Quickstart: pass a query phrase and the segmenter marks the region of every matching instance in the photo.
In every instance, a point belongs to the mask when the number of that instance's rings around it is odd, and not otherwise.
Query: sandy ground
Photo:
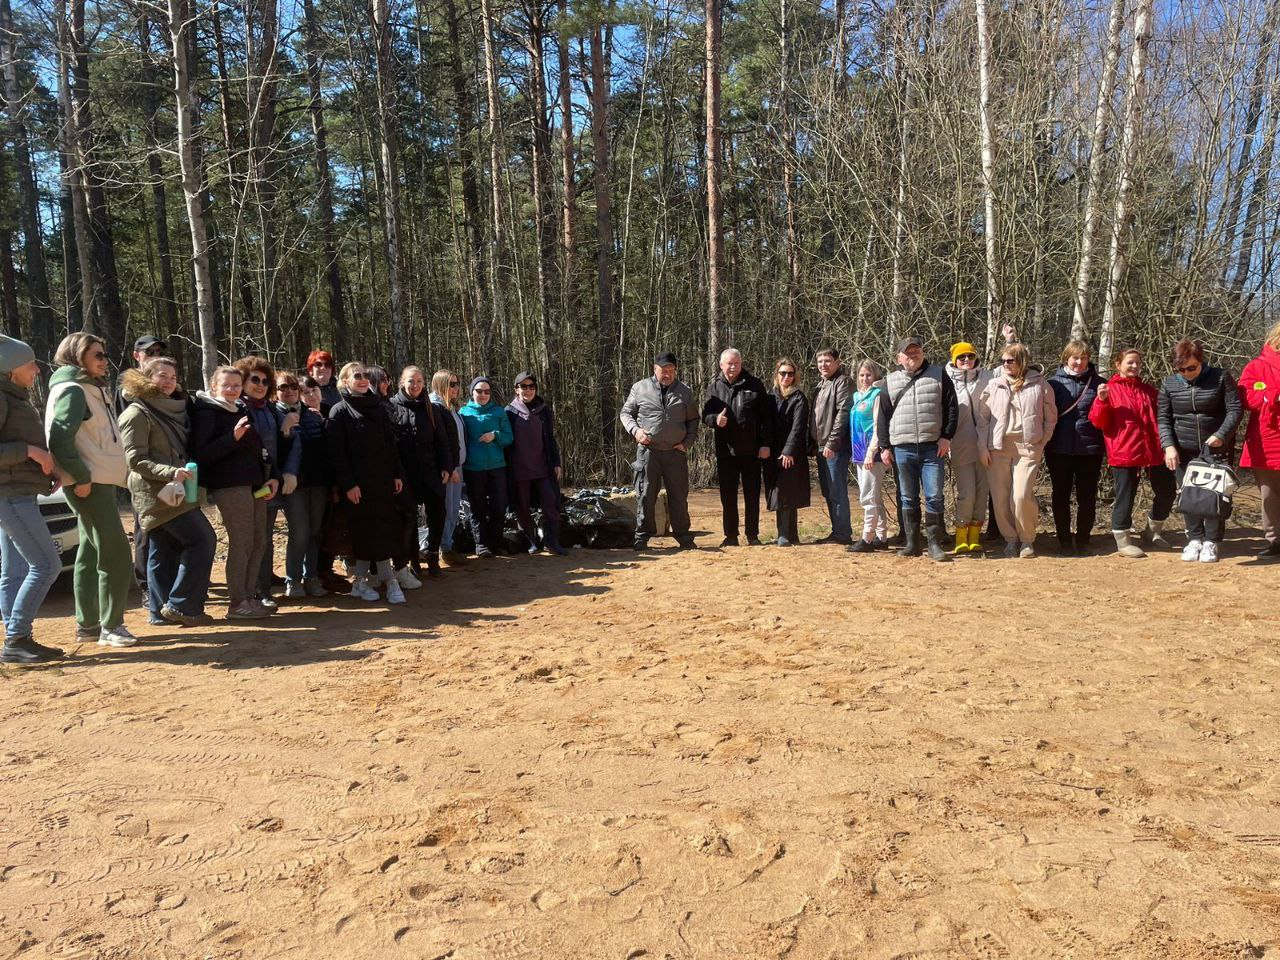
[[[1138,562],[1116,559],[954,562],[851,556],[838,547],[620,551],[476,562],[395,609],[348,600],[288,608],[265,631],[250,622],[159,637],[136,609],[128,621],[147,641],[128,651],[80,645],[65,666],[0,670],[0,957],[171,958],[775,958],[1006,957],[1239,958],[1280,956],[1280,707],[1276,568],[1249,563],[1241,540],[1217,568],[1180,564],[1175,553]],[[69,591],[59,586],[39,636],[64,643],[72,634]],[[696,526],[718,530],[713,494],[695,498]]]

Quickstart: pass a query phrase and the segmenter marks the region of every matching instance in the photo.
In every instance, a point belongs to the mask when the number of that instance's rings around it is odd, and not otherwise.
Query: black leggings
[[[476,471],[463,470],[467,496],[471,507],[473,534],[478,548],[482,546],[495,553],[505,550],[504,541],[505,517],[508,503],[507,472],[505,467]]]
[[[1095,522],[1099,482],[1103,459],[1102,455],[1073,455],[1046,451],[1045,457],[1052,485],[1052,508],[1056,533],[1060,544],[1070,544],[1074,541],[1086,545]],[[1074,539],[1072,533],[1071,504],[1073,490],[1078,506]]]
[[[1175,473],[1162,464],[1149,467],[1111,467],[1115,486],[1111,526],[1113,531],[1126,531],[1131,528],[1133,508],[1141,475],[1145,469],[1152,488],[1153,502],[1150,511],[1150,520],[1157,522],[1164,521],[1170,515],[1176,492]]]

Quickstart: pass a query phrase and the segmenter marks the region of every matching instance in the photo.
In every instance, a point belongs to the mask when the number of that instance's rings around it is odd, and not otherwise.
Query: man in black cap
[[[928,552],[931,559],[941,562],[950,559],[941,543],[944,537],[944,464],[958,425],[959,407],[954,385],[942,366],[928,363],[920,338],[908,335],[897,344],[897,360],[901,368],[888,375],[880,401],[876,425],[876,442],[886,466],[896,464],[906,545],[898,551],[900,556],[919,556],[923,551],[921,540],[921,497],[923,493]]]
[[[634,546],[638,551],[646,548],[650,537],[656,534],[655,511],[660,485],[665,485],[668,497],[668,509],[672,531],[681,549],[694,548],[687,503],[689,490],[687,452],[697,435],[699,413],[689,386],[677,380],[678,361],[674,354],[667,352],[655,357],[652,377],[638,381],[632,386],[619,419],[638,444],[637,457],[633,464],[637,499],[637,522]]]

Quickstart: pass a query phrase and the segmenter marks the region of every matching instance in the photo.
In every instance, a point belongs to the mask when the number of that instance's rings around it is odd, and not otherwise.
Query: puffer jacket
[[[481,471],[503,468],[506,464],[504,451],[513,441],[511,426],[504,407],[494,400],[481,405],[472,401],[463,406],[459,413],[464,425],[467,445],[467,457],[464,470]],[[491,443],[480,442],[479,437],[491,431],[496,435]]]
[[[1160,442],[1157,415],[1158,394],[1156,389],[1139,377],[1125,377],[1118,374],[1107,381],[1108,397],[1099,396],[1093,403],[1089,414],[1090,420],[1103,434],[1109,463],[1114,467],[1150,467],[1164,464],[1164,457]]]
[[[1021,418],[1021,442],[1042,451],[1052,435],[1057,421],[1057,408],[1053,392],[1040,369],[1034,366],[1026,371],[1022,389],[1015,392],[1010,381],[1003,372],[992,379],[983,391],[979,401],[979,422],[991,450],[1004,450],[1004,440],[1009,427],[1011,409],[1016,405]]]
[[[1102,434],[1089,418],[1089,412],[1096,398],[1098,386],[1104,382],[1097,372],[1095,365],[1090,363],[1086,372],[1076,375],[1063,366],[1049,379],[1057,403],[1058,421],[1048,448],[1051,453],[1075,456],[1102,456],[1106,450]]]
[[[979,429],[979,399],[993,376],[990,371],[977,367],[965,371],[949,362],[945,368],[955,390],[959,409],[956,431],[951,443],[949,458],[953,465],[962,466],[978,462],[987,450],[987,431]]]
[[[168,397],[137,369],[128,369],[121,375],[120,394],[127,405],[118,422],[129,468],[128,488],[142,528],[149,531],[197,508],[199,503],[182,501],[173,507],[159,499],[159,491],[176,478],[177,472],[188,462],[189,418],[188,400],[180,390]]]
[[[650,450],[670,451],[678,444],[683,444],[687,451],[696,438],[699,421],[699,413],[689,387],[681,381],[675,381],[668,387],[662,388],[655,376],[634,383],[620,413],[620,421],[632,437],[637,429],[643,429],[650,438]]]
[[[729,383],[722,372],[717,374],[708,386],[702,413],[703,424],[713,430],[716,458],[739,456],[756,456],[760,448],[776,446],[776,420],[773,399],[759,378],[743,368],[734,383]],[[717,426],[716,421],[721,412],[727,413],[727,425],[723,429]]]
[[[53,488],[55,477],[44,474],[40,466],[28,457],[27,448],[31,446],[44,450],[48,448],[44,430],[39,414],[30,402],[28,390],[15,384],[8,376],[0,375],[0,498],[49,494]]]
[[[825,449],[830,448],[837,454],[851,452],[849,433],[849,413],[856,387],[852,378],[840,367],[830,379],[820,379],[814,391],[810,404],[810,451],[817,456]]]
[[[1265,345],[1259,355],[1244,368],[1238,382],[1238,390],[1243,407],[1251,414],[1246,430],[1241,467],[1280,470],[1280,353],[1269,345]]]
[[[1198,452],[1211,437],[1218,437],[1227,448],[1233,446],[1234,434],[1242,415],[1242,404],[1234,381],[1220,368],[1203,366],[1195,382],[1188,382],[1179,372],[1166,377],[1160,387],[1157,413],[1162,446],[1179,448]]]

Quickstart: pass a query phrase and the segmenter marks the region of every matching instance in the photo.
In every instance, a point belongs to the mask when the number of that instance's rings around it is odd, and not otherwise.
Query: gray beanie
[[[0,374],[7,375],[19,367],[36,360],[33,349],[25,342],[6,336],[0,335]]]

